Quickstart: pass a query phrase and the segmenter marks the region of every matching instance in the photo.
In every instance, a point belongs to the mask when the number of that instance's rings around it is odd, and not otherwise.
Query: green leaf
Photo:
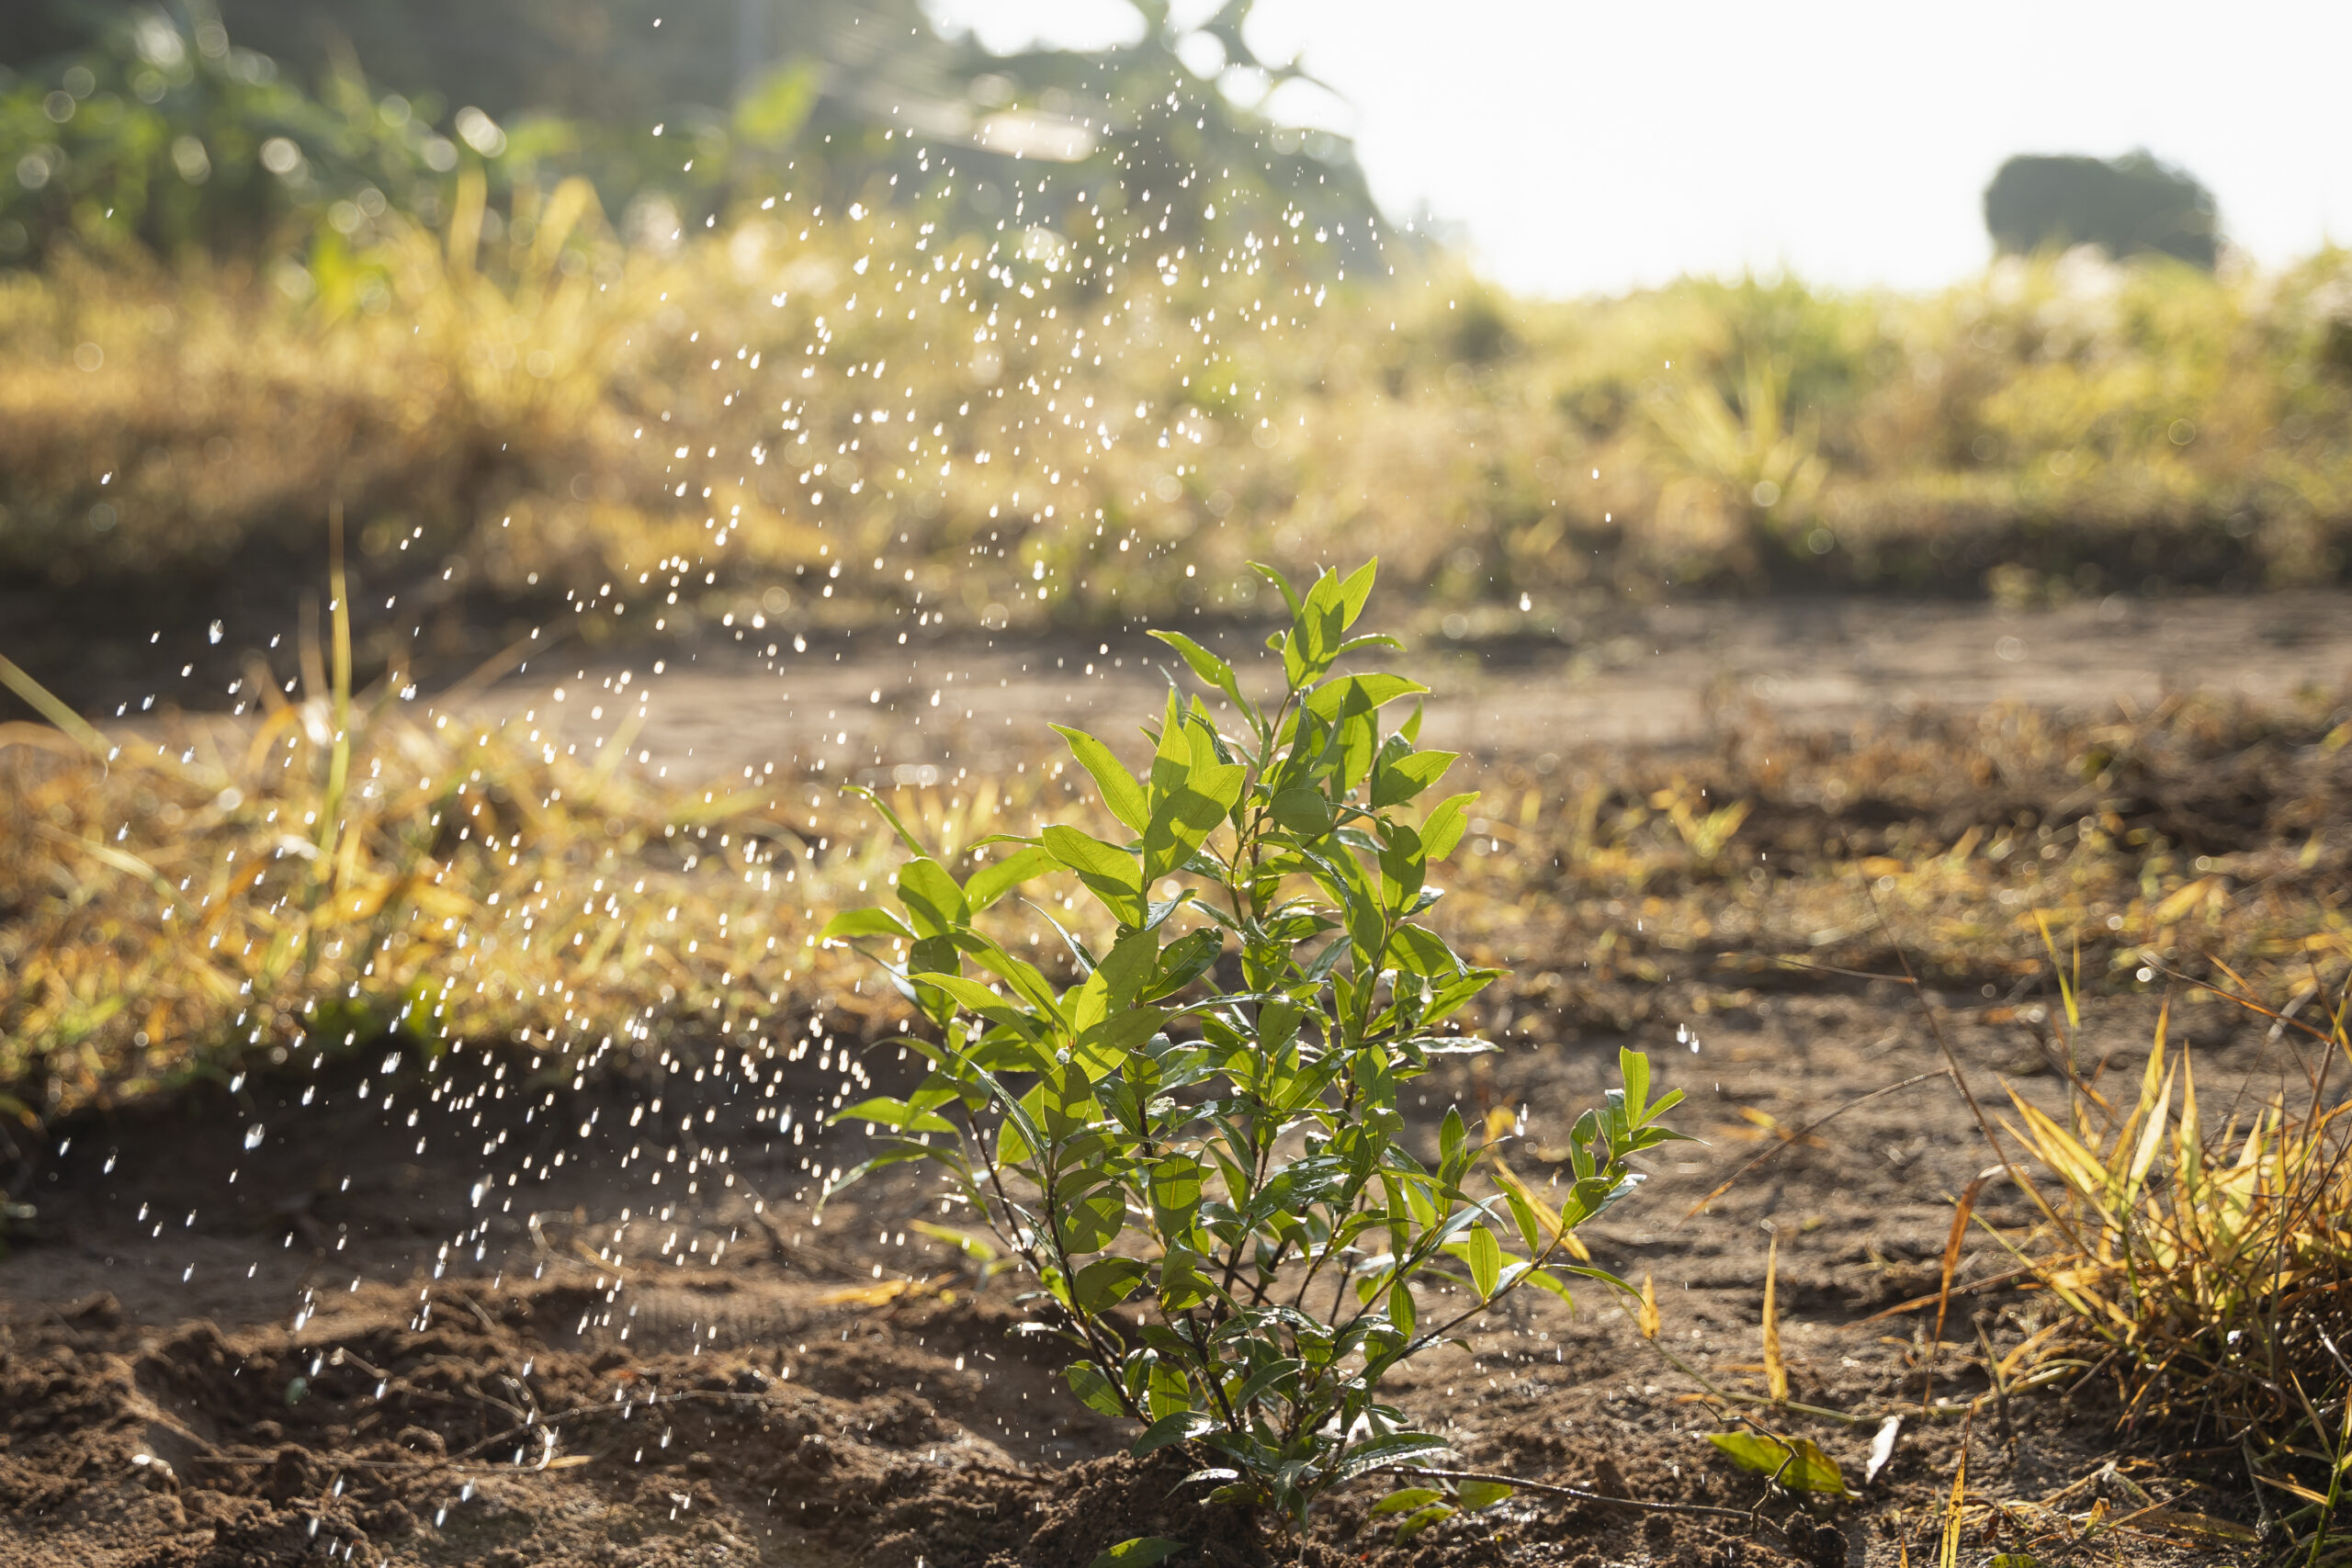
[[[1451,1164],[1466,1145],[1466,1127],[1457,1107],[1450,1107],[1442,1122],[1440,1145],[1442,1163]]]
[[[1378,863],[1383,882],[1383,907],[1393,914],[1402,914],[1410,908],[1426,878],[1427,857],[1416,830],[1408,825],[1398,823],[1389,826],[1385,842],[1379,851]]]
[[[853,1185],[876,1170],[897,1164],[918,1160],[926,1160],[946,1163],[946,1150],[910,1145],[885,1150],[850,1168],[838,1179],[828,1183],[820,1195],[818,1206],[820,1213],[831,1196]]]
[[[1295,1378],[1305,1368],[1304,1360],[1295,1357],[1277,1357],[1259,1367],[1228,1398],[1235,1411],[1248,1412],[1275,1385]]]
[[[1212,1298],[1216,1292],[1212,1282],[1198,1271],[1198,1255],[1181,1246],[1171,1246],[1161,1260],[1158,1292],[1163,1310],[1170,1313],[1180,1313]]]
[[[1185,1410],[1172,1413],[1155,1421],[1131,1447],[1129,1453],[1140,1457],[1174,1443],[1189,1440],[1214,1427],[1215,1421],[1203,1412]]]
[[[1247,768],[1219,761],[1214,737],[1204,726],[1181,718],[1171,692],[1168,721],[1152,770],[1153,786],[1150,818],[1144,832],[1144,877],[1148,883],[1181,868],[1232,810],[1247,783]]]
[[[1351,1448],[1333,1472],[1333,1479],[1344,1479],[1372,1470],[1393,1465],[1405,1466],[1448,1452],[1450,1445],[1443,1439],[1426,1433],[1407,1431],[1393,1433]]]
[[[1501,1249],[1492,1233],[1483,1225],[1472,1227],[1464,1238],[1464,1258],[1481,1299],[1491,1298],[1498,1281],[1502,1265]]]
[[[1015,886],[1040,874],[1057,868],[1059,863],[1050,852],[1038,845],[1027,845],[1003,860],[985,863],[967,879],[964,890],[971,911],[975,914],[989,907]]]
[[[1146,1336],[1154,1342],[1148,1357],[1130,1359],[1129,1376],[1133,1382],[1136,1360],[1142,1361],[1143,1381],[1142,1399],[1148,1419],[1154,1420],[1196,1408],[1190,1380],[1170,1353],[1182,1351],[1182,1344],[1171,1331],[1161,1329],[1159,1334]]]
[[[1058,1218],[1062,1244],[1070,1254],[1100,1251],[1123,1230],[1126,1219],[1123,1198],[1115,1187],[1106,1184],[1093,1189],[1059,1208]]]
[[[1399,1523],[1395,1538],[1400,1544],[1430,1526],[1453,1516],[1456,1510],[1451,1504],[1442,1502],[1430,1505],[1410,1515]]]
[[[1468,1480],[1458,1483],[1457,1495],[1463,1506],[1471,1511],[1482,1510],[1503,1501],[1515,1495],[1516,1487],[1505,1483],[1481,1480]]]
[[[909,1227],[924,1235],[955,1247],[965,1256],[979,1263],[989,1263],[996,1260],[1000,1255],[996,1247],[989,1242],[980,1237],[928,1221],[911,1221]]]
[[[1351,627],[1362,614],[1376,578],[1378,557],[1368,558],[1355,571],[1338,584],[1337,593],[1342,611],[1341,630]]]
[[[1087,1361],[1074,1361],[1064,1368],[1064,1376],[1070,1388],[1082,1404],[1102,1415],[1115,1418],[1122,1417],[1128,1414],[1117,1390],[1098,1368]]]
[[[1120,1257],[1105,1257],[1079,1269],[1071,1280],[1071,1295],[1076,1304],[1086,1312],[1102,1312],[1128,1297],[1144,1280],[1147,1267],[1136,1259]]]
[[[967,930],[956,933],[954,946],[1006,982],[1040,1019],[1055,1020],[1063,1015],[1055,988],[1034,964],[1013,955],[995,941],[978,931]]]
[[[1159,1537],[1138,1537],[1123,1541],[1100,1553],[1091,1564],[1089,1568],[1146,1568],[1173,1554],[1189,1549],[1187,1543]]]
[[[1124,935],[1103,957],[1096,972],[1104,983],[1106,996],[1113,1010],[1132,1007],[1141,987],[1157,968],[1161,951],[1156,930],[1147,929]]]
[[[1770,1476],[1777,1475],[1778,1483],[1790,1491],[1848,1497],[1851,1495],[1838,1465],[1809,1438],[1798,1438],[1791,1444],[1754,1432],[1710,1433],[1710,1440],[1743,1468]]]
[[[1336,570],[1327,570],[1318,576],[1295,615],[1293,640],[1298,648],[1307,672],[1316,674],[1328,668],[1345,629],[1343,606],[1340,593],[1340,580]]]
[[[967,1060],[967,1065],[972,1076],[979,1079],[996,1104],[1001,1108],[1006,1119],[1003,1125],[1013,1128],[1025,1149],[1034,1153],[1043,1152],[1045,1140],[1041,1131],[1019,1099],[985,1067]],[[1004,1145],[1001,1128],[999,1144],[1001,1149]]]
[[[1167,1156],[1152,1167],[1148,1188],[1149,1199],[1163,1236],[1180,1238],[1190,1234],[1204,1194],[1204,1168],[1192,1156],[1179,1154]]]
[[[918,934],[927,937],[944,935],[969,925],[972,912],[963,889],[936,862],[926,858],[917,858],[899,870],[898,891]]]
[[[1421,844],[1428,862],[1434,863],[1444,860],[1458,844],[1467,827],[1467,807],[1478,798],[1474,792],[1448,797],[1430,812],[1419,829]]]
[[[1417,1322],[1417,1312],[1413,1296],[1407,1283],[1401,1278],[1391,1285],[1387,1298],[1387,1314],[1393,1325],[1408,1344],[1414,1337]]]
[[[1144,873],[1133,856],[1072,828],[1057,825],[1046,827],[1041,836],[1045,846],[1061,864],[1075,873],[1124,925],[1141,925],[1145,912]]]
[[[1160,953],[1159,971],[1138,990],[1136,1000],[1149,1001],[1179,992],[1210,969],[1224,950],[1224,932],[1214,927],[1203,927],[1172,942]]]
[[[1104,743],[1084,731],[1055,724],[1051,728],[1064,738],[1078,760],[1094,780],[1106,806],[1114,817],[1133,831],[1141,835],[1148,819],[1148,807],[1145,791]]]
[[[1334,819],[1329,801],[1320,790],[1303,785],[1279,791],[1272,798],[1270,810],[1275,823],[1288,830],[1317,839],[1330,831]]]
[[[1430,979],[1453,979],[1462,973],[1461,962],[1442,940],[1424,928],[1407,925],[1398,927],[1391,938],[1387,956],[1390,964],[1404,973]]]
[[[1290,613],[1295,619],[1303,608],[1300,598],[1283,575],[1273,567],[1251,560],[1249,566],[1279,590]]]
[[[1336,720],[1343,713],[1367,713],[1400,696],[1427,693],[1427,687],[1404,676],[1387,673],[1340,676],[1315,689],[1304,705],[1306,710],[1327,720]]]
[[[828,1119],[829,1125],[856,1121],[864,1121],[889,1127],[895,1131],[955,1133],[953,1125],[935,1114],[912,1109],[906,1101],[889,1098],[874,1098],[833,1112]]]
[[[830,919],[820,933],[820,940],[845,940],[865,936],[894,936],[909,942],[915,940],[915,933],[895,916],[882,908],[870,908],[839,912]]]
[[[1621,1046],[1620,1056],[1621,1075],[1623,1082],[1625,1109],[1631,1125],[1638,1127],[1646,1118],[1642,1114],[1646,1107],[1651,1068],[1645,1054]]]
[[[1197,677],[1218,689],[1232,702],[1237,711],[1248,716],[1251,707],[1241,695],[1234,671],[1228,662],[1183,634],[1163,630],[1152,630],[1148,635],[1176,649]]]
[[[915,982],[934,987],[952,998],[967,1010],[994,1021],[1021,1026],[1032,1021],[1015,1007],[1011,999],[990,991],[987,986],[972,978],[938,972],[922,972],[910,977]]]
[[[1142,877],[1134,854],[1071,828],[1048,825],[1041,834],[1045,846],[1062,865],[1084,876],[1100,878],[1126,888],[1141,890]]]
[[[1370,1517],[1379,1517],[1410,1511],[1443,1498],[1443,1494],[1436,1489],[1426,1487],[1405,1487],[1389,1493],[1370,1509]]]
[[[1437,782],[1458,758],[1458,753],[1437,751],[1414,752],[1375,770],[1372,803],[1376,810],[1408,801]]]
[[[1549,1239],[1527,1197],[1518,1185],[1504,1184],[1503,1194],[1524,1244],[1531,1255],[1541,1253]]]
[[[885,820],[906,847],[916,856],[928,856],[931,852],[888,805],[872,789],[857,784],[842,785],[844,792],[861,798]]]
[[[1533,1284],[1557,1296],[1574,1308],[1574,1299],[1566,1284],[1548,1269],[1531,1268],[1522,1277],[1526,1282]]]

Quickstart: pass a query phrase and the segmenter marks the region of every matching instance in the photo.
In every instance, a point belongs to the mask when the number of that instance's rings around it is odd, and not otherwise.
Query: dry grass
[[[400,672],[351,695],[334,637],[310,650],[292,702],[257,668],[247,676],[263,706],[245,718],[176,716],[104,735],[52,704],[53,721],[0,729],[0,1086],[43,1117],[301,1048],[336,1048],[395,1027],[424,1040],[524,1043],[548,1072],[579,1070],[604,1053],[765,1040],[817,1016],[872,1036],[894,1007],[810,944],[823,916],[890,871],[886,851],[825,774],[767,773],[680,791],[630,761],[629,689],[593,694],[610,718],[582,728],[577,701],[492,723],[469,721],[463,690],[419,713]],[[2210,955],[2267,985],[2341,980],[2352,960],[2343,705],[2316,698],[2272,710],[2199,701],[2093,725],[2007,708],[1837,739],[1736,727],[1711,756],[1494,760],[1469,776],[1487,795],[1440,918],[1472,960],[1512,969],[1484,1010],[1485,1028],[1536,1034],[1734,1010],[1767,989],[1815,983],[1792,964],[1893,972],[1899,942],[1935,985],[1996,987],[1983,1012],[2058,1047],[2036,915],[2080,945],[2087,989],[2135,991]],[[953,843],[1086,813],[1043,744],[1010,772],[900,792],[899,807]]]
[[[1576,616],[1633,594],[1778,581],[1985,591],[2024,601],[2188,581],[2257,584],[2340,581],[2352,502],[2352,281],[2336,252],[2277,276],[2213,279],[2170,268],[2013,263],[1940,296],[1830,295],[1789,283],[1688,283],[1621,299],[1544,306],[1500,297],[1464,274],[1334,282],[1309,233],[1177,258],[1121,250],[1107,237],[932,232],[921,209],[756,211],[665,256],[618,245],[574,186],[491,222],[466,198],[445,233],[397,227],[365,254],[321,254],[300,277],[99,267],[70,258],[0,285],[0,572],[28,584],[220,582],[315,550],[315,518],[344,499],[368,583],[402,590],[403,623],[472,604],[568,609],[586,638],[671,632],[757,610],[797,623],[885,625],[922,615],[1022,626],[1259,611],[1250,558],[1297,570],[1329,555],[1374,552],[1426,585],[1429,619],[1459,612],[1465,633],[1573,634]]]
[[[2014,1357],[2044,1374],[2069,1368],[2092,1377],[2112,1371],[2127,1426],[2194,1427],[2229,1461],[2240,1459],[2257,1491],[2273,1550],[2313,1562],[2341,1559],[2325,1553],[2352,1452],[2352,1365],[2344,1344],[2352,1302],[2352,1113],[2331,1077],[2352,1066],[2342,984],[2324,990],[2314,981],[2298,998],[2315,1002],[2315,1024],[2276,1014],[2233,988],[2222,995],[2302,1037],[2303,1093],[2247,1106],[2240,1093],[2215,1115],[2200,1108],[2190,1052],[2169,1053],[2161,1018],[2136,1092],[2074,1075],[2064,1123],[2012,1093],[2018,1120],[2007,1129],[2049,1174],[2050,1190],[2031,1192],[2044,1223],[2029,1235],[1999,1238],[2066,1313]],[[2075,996],[2062,974],[2067,1043],[2078,1021]]]
[[[1780,733],[1764,724],[1730,726],[1713,756],[1660,758],[1611,754],[1544,768],[1551,759],[1503,761],[1484,770],[1483,820],[1462,859],[1449,913],[1466,954],[1513,967],[1499,999],[1534,1032],[1587,1018],[1623,1028],[1646,1018],[1738,1009],[1763,990],[1811,983],[1793,964],[1899,975],[1898,946],[1931,985],[1986,989],[1983,1018],[2032,1032],[2045,1052],[2056,1043],[2039,920],[2079,944],[2086,987],[2137,992],[2164,984],[2163,970],[2214,960],[2289,985],[2315,970],[2336,981],[2352,966],[2352,914],[2345,894],[2352,816],[2340,755],[2352,731],[2344,703],[2316,696],[2271,709],[2199,698],[2102,722],[2069,721],[2020,706],[1932,716],[1847,737]]]
[[[559,708],[490,724],[469,721],[462,690],[416,716],[402,673],[352,693],[347,621],[337,615],[330,650],[307,646],[300,699],[288,702],[262,671],[252,677],[266,705],[251,720],[172,716],[138,733],[95,729],[3,660],[0,677],[54,721],[0,725],[0,1109],[36,1121],[291,1057],[405,1040],[434,1053],[460,1043],[529,1057],[531,1073],[551,1079],[672,1053],[806,1048],[779,1032],[787,1021],[875,1034],[883,1000],[813,937],[830,912],[888,874],[884,847],[821,778],[747,777],[724,787],[661,788],[625,761],[635,726],[620,695],[611,721],[568,739]],[[899,792],[897,808],[949,844],[966,846],[1009,817],[1033,828],[1047,781],[1027,773]]]

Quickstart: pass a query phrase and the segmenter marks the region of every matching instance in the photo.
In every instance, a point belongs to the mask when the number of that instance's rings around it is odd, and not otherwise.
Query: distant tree
[[[2117,258],[2147,252],[2169,255],[2209,271],[2217,264],[2220,238],[2215,197],[2197,178],[2140,149],[2110,161],[2080,155],[2017,155],[2004,163],[1984,194],[1985,222],[1999,253],[2019,254],[2086,243],[2097,244]]]

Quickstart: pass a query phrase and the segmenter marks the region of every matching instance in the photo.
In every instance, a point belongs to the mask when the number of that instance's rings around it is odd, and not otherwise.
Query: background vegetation
[[[1376,551],[1429,586],[1424,614],[1458,635],[1575,636],[1580,614],[1672,592],[1844,587],[2039,600],[2202,585],[2244,588],[2341,581],[2352,498],[2352,264],[2333,251],[2276,276],[2077,252],[2007,259],[1938,296],[1826,293],[1792,279],[1694,280],[1616,299],[1512,299],[1381,224],[1345,144],[1266,123],[1183,62],[1199,39],[1156,21],[1130,50],[1001,61],[933,39],[912,51],[965,119],[929,130],[876,117],[817,25],[717,121],[634,127],[384,92],[347,55],[322,54],[316,91],[188,8],[126,14],[89,48],[24,70],[0,95],[13,179],[0,179],[0,584],[31,622],[101,595],[157,625],[209,621],[319,573],[328,504],[344,502],[378,618],[466,637],[571,611],[587,638],[682,634],[731,614],[805,625],[1089,626],[1180,613],[1260,617],[1250,558],[1303,571],[1335,550]],[[1212,23],[1220,59],[1244,60],[1238,30]],[[988,141],[1021,114],[1019,158]]]

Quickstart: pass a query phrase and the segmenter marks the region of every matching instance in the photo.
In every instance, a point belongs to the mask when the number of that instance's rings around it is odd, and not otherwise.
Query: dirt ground
[[[2339,691],[2352,677],[2352,594],[2301,592],[2257,597],[2121,598],[2043,609],[1832,598],[1629,608],[1602,621],[1468,643],[1432,637],[1388,662],[1431,687],[1422,742],[1478,756],[1564,760],[1594,747],[1691,745],[1763,716],[1791,729],[1838,729],[1929,711],[2018,702],[2076,715],[2149,710],[2168,695],[2207,693],[2272,702],[2309,686]],[[676,778],[825,760],[856,768],[985,767],[1028,749],[1041,721],[1126,728],[1162,700],[1172,653],[1142,637],[1010,645],[935,629],[903,646],[880,634],[794,639],[773,627],[672,651],[656,675],[651,652],[601,660],[556,645],[479,701],[489,711],[563,714],[575,739],[609,735],[614,717],[590,720],[578,705],[623,709],[606,688],[630,669],[630,695],[652,694],[633,746]],[[1240,668],[1261,654],[1255,631],[1188,627]],[[568,687],[569,713],[551,697]]]
[[[984,1284],[910,1220],[941,1217],[916,1177],[870,1184],[817,1216],[809,1205],[821,1172],[854,1161],[858,1135],[820,1130],[852,1050],[879,1084],[905,1069],[823,1016],[809,1021],[824,1054],[795,1066],[720,1051],[639,1078],[543,1081],[514,1060],[467,1056],[435,1073],[372,1055],[71,1123],[32,1172],[0,1267],[0,1564],[871,1563],[872,1568],[1088,1568],[1102,1547],[1143,1533],[1184,1539],[1230,1568],[1267,1563],[1869,1564],[1928,1562],[1965,1430],[1972,1487],[1991,1499],[2149,1495],[2199,1515],[2252,1517],[2238,1473],[2180,1432],[2120,1432],[2109,1387],[2021,1395],[1964,1425],[1960,1410],[1987,1388],[1983,1344],[2004,1352],[2048,1320],[2045,1303],[2000,1286],[2004,1255],[1972,1242],[1941,1345],[1919,1313],[1878,1315],[1934,1291],[1953,1195],[1992,1160],[1966,1099],[1939,1076],[1866,1101],[1793,1143],[1771,1135],[1944,1066],[1917,1000],[1894,985],[1822,975],[1793,980],[1683,1037],[1670,1007],[1632,1038],[1589,1028],[1546,1035],[1424,1079],[1418,1128],[1430,1144],[1446,1106],[1527,1108],[1521,1169],[1547,1176],[1548,1139],[1602,1092],[1621,1043],[1647,1050],[1702,1144],[1668,1152],[1637,1197],[1588,1234],[1600,1264],[1657,1285],[1666,1348],[1725,1389],[1760,1389],[1758,1330],[1768,1241],[1796,1399],[1848,1417],[1791,1421],[1840,1461],[1860,1500],[1800,1507],[1717,1453],[1695,1388],[1603,1293],[1515,1303],[1470,1340],[1397,1374],[1398,1404],[1455,1441],[1464,1464],[1632,1500],[1728,1509],[1691,1514],[1532,1495],[1393,1546],[1371,1481],[1345,1492],[1298,1540],[1184,1500],[1181,1453],[1125,1459],[1126,1434],[1069,1399],[1009,1276]],[[1718,624],[1611,664],[1457,667],[1431,713],[1493,753],[1672,739],[1766,702],[1780,723],[1829,725],[1894,705],[1979,701],[2030,675],[2061,684],[2012,694],[2079,705],[2217,682],[2259,694],[2343,682],[2352,646],[2345,602],[2221,604],[2124,637],[2095,605],[2040,622],[1941,609],[1906,633],[1849,607]],[[896,715],[848,660],[775,710],[777,725],[814,718],[892,766],[916,716],[955,711],[941,745],[981,761],[992,731],[1128,692],[1098,678],[1016,686],[1024,671],[957,662],[985,701],[934,711],[917,680]],[[1969,993],[1930,998],[1975,1097],[1997,1115],[2006,1082],[2049,1104],[2057,1083],[2024,1007]],[[732,768],[782,734],[745,723],[742,671],[733,694],[667,685],[644,741],[681,767]],[[2295,1068],[2290,1051],[2218,1007],[2176,1016],[2208,1082],[2265,1098]],[[2086,1036],[2089,1057],[2130,1072],[2147,1046],[2153,1001],[2105,1004]],[[1882,1416],[1926,1397],[1941,1415],[1909,1420],[1883,1474],[1861,1481]],[[2095,1560],[2148,1562],[2194,1555],[2177,1536],[2109,1535]],[[1979,1213],[2023,1225],[2024,1201],[1996,1182]],[[1967,1562],[2019,1542],[1972,1537]],[[1698,1200],[1769,1151],[1702,1213]]]
[[[813,1099],[826,1085],[803,1064],[780,1079],[737,1072],[510,1094],[487,1074],[432,1105],[400,1074],[276,1082],[79,1128],[37,1187],[40,1218],[0,1269],[0,1562],[801,1563],[1086,1568],[1101,1547],[1138,1533],[1208,1541],[1230,1563],[1384,1555],[1385,1528],[1363,1524],[1375,1485],[1344,1495],[1306,1543],[1291,1543],[1172,1502],[1178,1461],[1118,1458],[1123,1434],[1066,1396],[1053,1365],[1008,1332],[1024,1314],[1005,1280],[978,1291],[940,1246],[902,1228],[923,1202],[914,1181],[867,1189],[814,1219],[804,1163],[842,1163],[855,1140],[797,1145],[765,1107]],[[1749,1022],[1649,1044],[1706,1145],[1658,1164],[1636,1202],[1590,1235],[1600,1263],[1657,1284],[1668,1347],[1726,1388],[1756,1388],[1764,1242],[1780,1236],[1779,1298],[1796,1397],[1856,1417],[1804,1426],[1858,1483],[1880,1413],[1929,1391],[1922,1315],[1871,1316],[1934,1289],[1951,1195],[1987,1161],[1965,1103],[1939,1077],[1865,1103],[1767,1162],[1696,1218],[1690,1206],[1768,1146],[1743,1108],[1798,1128],[1848,1100],[1939,1065],[1919,1014],[1888,987],[1851,984],[1759,1001]],[[1707,1446],[1693,1388],[1599,1292],[1574,1316],[1548,1299],[1512,1307],[1461,1350],[1437,1351],[1399,1379],[1400,1404],[1454,1439],[1470,1466],[1642,1499],[1750,1509],[1765,1489]],[[1431,1530],[1393,1557],[1431,1562],[1894,1562],[1927,1551],[1957,1450],[1959,1422],[1912,1423],[1890,1468],[1850,1506],[1763,1505],[1771,1525],[1532,1498]],[[2119,1450],[2105,1394],[2019,1396],[2004,1430],[1976,1426],[1972,1483],[1991,1495],[2039,1498],[2098,1472]],[[1423,1135],[1446,1103],[1526,1105],[1529,1166],[1544,1170],[1544,1134],[1599,1095],[1617,1042],[1585,1038],[1535,1044],[1429,1082]],[[2004,1350],[2041,1322],[2039,1303],[1997,1290],[1963,1295],[1933,1370],[1933,1398],[1963,1401],[1985,1389],[1974,1325]],[[2046,1094],[2030,1035],[1962,998],[1946,998],[1957,1052],[1981,1096],[2003,1077]],[[2245,1502],[2158,1434],[2121,1450],[2137,1483],[2199,1513],[2235,1514]],[[2254,1032],[2196,1039],[2211,1075],[2268,1085],[2288,1061]],[[2122,1071],[2143,1047],[2148,1020],[2119,1012],[2094,1041]],[[2002,1258],[1976,1247],[1962,1281],[1998,1274]],[[2132,1561],[2172,1551],[2154,1538],[2123,1542]],[[2023,1205],[2002,1195],[1985,1212],[2018,1224]]]

